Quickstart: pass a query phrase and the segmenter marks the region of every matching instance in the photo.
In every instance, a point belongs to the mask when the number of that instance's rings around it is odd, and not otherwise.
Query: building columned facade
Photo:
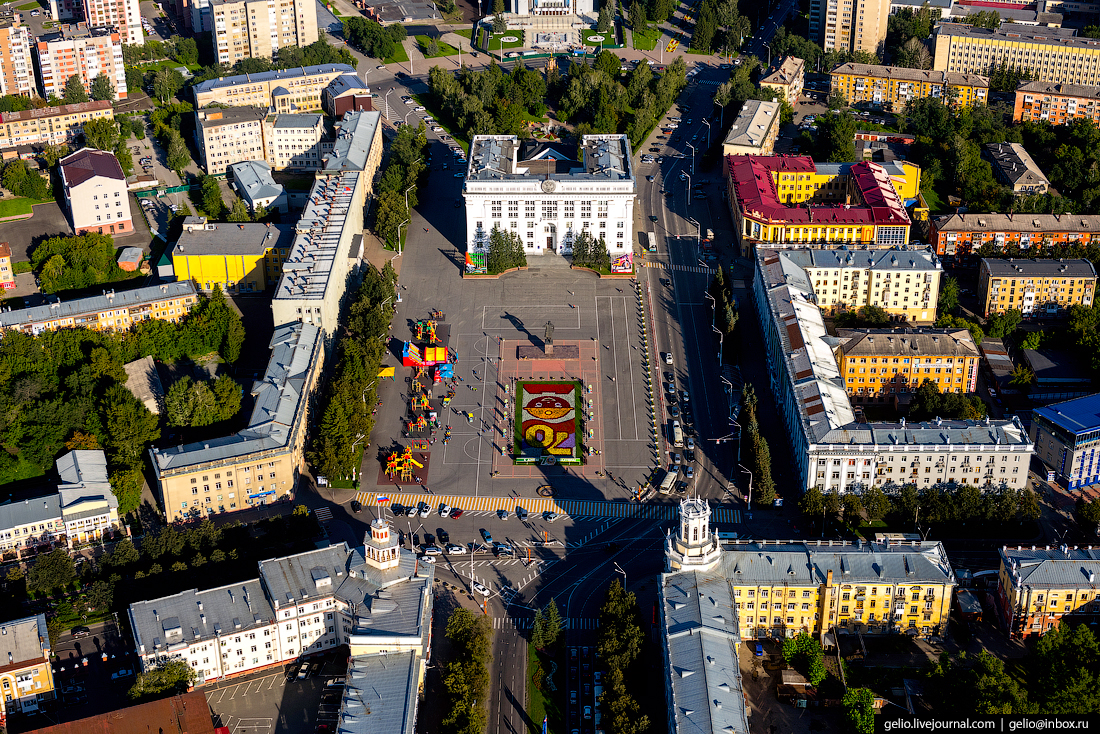
[[[71,301],[51,303],[26,309],[0,312],[0,331],[16,330],[35,335],[43,332],[66,328],[86,328],[99,331],[125,331],[138,322],[154,318],[175,323],[183,319],[198,301],[197,291],[191,281],[182,281],[118,292],[110,289],[99,296],[93,296]]]
[[[837,361],[850,399],[856,402],[893,401],[907,398],[926,381],[931,381],[940,392],[970,393],[975,391],[980,355],[971,335],[966,329],[900,328],[896,329],[838,329],[837,336],[840,342],[836,349]]]
[[[996,259],[982,258],[979,270],[978,297],[983,316],[1017,308],[1026,318],[1061,317],[1071,305],[1091,306],[1094,302],[1097,279],[1095,268],[1088,259],[1067,260],[1045,259],[1028,260],[1022,259]]]
[[[1030,435],[1035,447],[1037,457],[1050,469],[1056,473],[1057,480],[1071,490],[1100,483],[1100,393],[1037,408],[1033,412]]]
[[[52,650],[45,615],[40,613],[36,616],[0,623],[0,726],[7,726],[7,716],[14,711],[29,714],[39,712],[41,704],[56,698],[55,687],[50,659]]]
[[[1055,245],[1086,245],[1100,236],[1100,220],[1091,215],[1043,214],[957,213],[934,218],[931,224],[931,242],[939,256],[966,257],[976,252],[985,244],[1002,251],[1010,247],[1017,247],[1022,250],[1036,249],[1037,254]]]
[[[902,111],[908,101],[929,97],[945,99],[954,94],[955,105],[968,106],[987,103],[989,83],[988,77],[971,74],[852,63],[840,64],[830,72],[832,91],[842,93],[850,105],[869,103],[892,111]]]
[[[517,234],[529,256],[550,253],[570,254],[574,238],[583,231],[606,242],[613,266],[625,268],[632,260],[636,183],[629,140],[625,135],[585,135],[575,151],[558,144],[519,139],[509,135],[476,135],[471,145],[468,170],[463,189],[466,209],[466,253],[486,253],[490,234],[494,227]]]
[[[999,550],[1000,560],[997,595],[997,608],[1001,624],[1013,638],[1025,638],[1044,634],[1065,620],[1072,623],[1096,625],[1100,620],[1100,547],[1082,547],[1063,545],[1056,547],[1003,547]]]

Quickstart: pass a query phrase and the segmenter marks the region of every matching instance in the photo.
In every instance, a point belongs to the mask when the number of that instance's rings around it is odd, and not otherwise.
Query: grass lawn
[[[404,62],[408,62],[409,60],[407,53],[403,45],[399,43],[395,45],[393,53],[381,62],[384,64]]]
[[[33,201],[29,199],[20,197],[21,198],[7,198],[0,200],[0,219],[10,217],[32,214]]]
[[[21,261],[12,263],[13,273],[17,275],[32,272],[33,268],[32,263],[28,261]]]
[[[615,45],[615,36],[614,31],[610,31],[603,33],[593,30],[584,30],[582,33],[582,43],[587,46],[597,47],[601,45],[606,46],[611,45]],[[605,39],[602,41],[589,41],[592,36]]]
[[[713,51],[709,51],[695,50],[685,46],[684,49],[685,53],[693,55],[710,56],[715,55]]]
[[[934,189],[923,193],[925,200],[928,205],[930,214],[935,214],[945,212],[945,207],[937,192]]]
[[[469,40],[472,38],[472,30],[467,28],[453,31],[450,31],[455,34],[463,37]]]
[[[548,721],[548,732],[562,732],[564,725],[563,714],[553,691],[545,690],[545,677],[551,670],[551,658],[538,652],[530,642],[528,646],[527,681],[528,700],[526,706],[527,719],[531,722],[529,729],[530,734],[540,734],[543,718],[546,717]],[[562,680],[560,663],[553,677],[558,681]],[[543,679],[537,682],[536,677]]]
[[[163,59],[158,61],[140,63],[136,66],[144,72],[151,71],[158,71],[163,68],[173,69],[181,66],[187,68],[189,72],[195,73],[201,70],[201,64],[184,65],[175,60]]]
[[[429,56],[427,50],[431,40],[427,35],[417,35],[415,37],[419,47],[426,58],[436,58],[456,55],[459,53],[458,49],[437,39],[439,51],[437,54]]]
[[[498,52],[501,48],[505,49],[522,48],[524,45],[524,31],[505,31],[507,32],[496,34],[492,34],[489,43],[489,50]],[[518,41],[505,41],[502,46],[500,39],[506,37],[515,37],[519,39]]]
[[[27,11],[41,8],[41,5],[37,2],[31,2],[21,5],[17,6],[16,9],[22,11]]]
[[[26,461],[20,453],[17,463],[12,467],[6,471],[0,472],[0,484],[6,484],[20,480],[43,476],[44,473],[41,468]],[[15,304],[8,303],[21,309],[22,305],[22,299],[14,299],[7,299],[10,301],[19,301]]]
[[[662,33],[659,29],[651,29],[641,32],[635,31],[633,34],[633,45],[636,50],[643,50],[647,51],[655,49],[659,40],[661,39]]]
[[[425,107],[427,113],[437,122],[434,123],[442,128],[452,137],[454,141],[467,155],[469,151],[469,142],[464,140],[460,135],[450,128],[449,123],[441,115],[439,109],[435,107],[430,95],[413,95],[418,104]]]

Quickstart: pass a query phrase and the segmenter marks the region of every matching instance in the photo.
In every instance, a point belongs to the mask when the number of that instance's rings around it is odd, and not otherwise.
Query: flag
[[[545,715],[544,718],[542,729],[542,734],[547,734],[548,729],[547,718]]]
[[[389,498],[386,496],[382,495],[377,497],[377,502],[381,503],[384,502],[388,502]]]

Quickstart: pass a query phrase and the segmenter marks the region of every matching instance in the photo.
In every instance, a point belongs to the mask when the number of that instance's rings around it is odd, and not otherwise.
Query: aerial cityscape
[[[223,0],[15,0],[0,13],[0,734],[860,734],[907,729],[1085,729],[1100,721],[1100,156],[1100,3],[1011,0]]]

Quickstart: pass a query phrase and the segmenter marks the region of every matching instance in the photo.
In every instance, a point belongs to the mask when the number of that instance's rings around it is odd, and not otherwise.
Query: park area
[[[549,381],[521,382],[517,386],[515,448],[516,464],[548,463],[579,464],[581,460],[578,432],[579,428],[577,406],[581,401],[581,383],[574,381]]]

